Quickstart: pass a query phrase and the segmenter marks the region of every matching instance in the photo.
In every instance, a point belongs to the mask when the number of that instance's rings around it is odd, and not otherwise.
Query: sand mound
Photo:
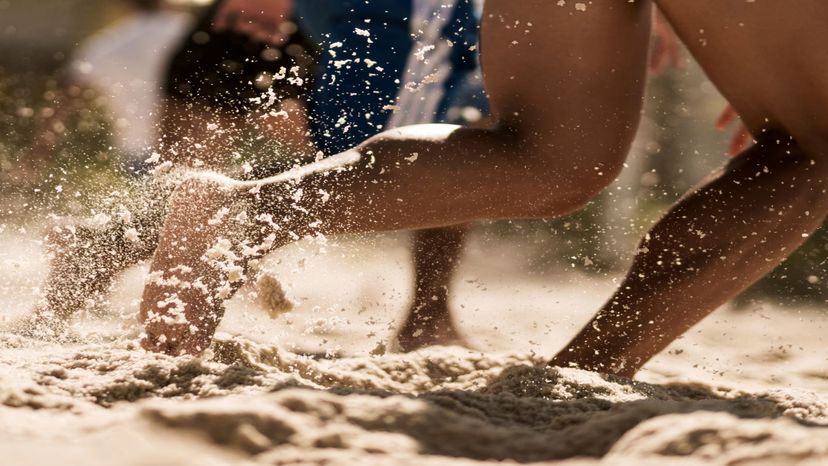
[[[0,337],[0,411],[7,440],[0,450],[35,463],[69,435],[72,444],[104,441],[130,450],[136,459],[120,458],[122,464],[181,464],[166,451],[142,450],[136,439],[180,439],[183,451],[192,451],[191,460],[204,455],[213,463],[368,465],[378,464],[462,465],[494,460],[525,463],[552,462],[579,457],[572,464],[589,464],[600,461],[610,464],[823,464],[828,458],[828,400],[816,394],[786,390],[751,393],[699,385],[654,385],[577,370],[544,367],[542,359],[533,355],[472,353],[456,348],[438,348],[409,355],[316,360],[236,337],[221,336],[208,359],[175,358],[138,351],[134,341],[120,340],[60,347],[7,334]],[[38,430],[40,442],[49,437],[51,447],[40,450],[35,441],[25,442],[32,430]],[[84,464],[82,454],[75,463],[69,456],[63,464]]]

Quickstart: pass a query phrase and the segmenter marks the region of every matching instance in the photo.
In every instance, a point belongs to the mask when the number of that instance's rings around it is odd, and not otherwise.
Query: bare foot
[[[460,334],[451,319],[446,308],[439,311],[429,310],[419,308],[411,311],[405,323],[398,332],[395,339],[398,346],[396,349],[402,352],[410,352],[431,346],[458,346],[473,349],[466,339]]]
[[[168,213],[154,258],[150,276],[145,287],[139,316],[145,325],[146,335],[141,344],[145,349],[172,355],[189,354],[198,355],[209,346],[216,328],[223,315],[223,302],[244,280],[244,264],[237,248],[243,237],[246,219],[244,206],[232,180],[217,176],[205,176],[190,179],[177,188],[171,199]]]

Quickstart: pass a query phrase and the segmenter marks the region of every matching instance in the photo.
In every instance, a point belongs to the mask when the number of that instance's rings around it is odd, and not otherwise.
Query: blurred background
[[[65,79],[73,57],[89,38],[135,12],[128,2],[105,0],[0,0],[0,200],[0,231],[22,233],[35,239],[52,213],[85,215],[94,196],[120,189],[134,177],[122,165],[121,146],[115,139],[119,121],[107,98],[93,88],[65,86]],[[495,268],[501,251],[526,274],[541,277],[573,277],[616,278],[625,269],[643,232],[685,191],[727,160],[726,152],[733,133],[719,131],[713,125],[727,104],[684,51],[678,65],[653,80],[648,90],[643,121],[628,166],[615,185],[583,211],[569,218],[546,221],[515,221],[475,225],[466,249],[487,255]],[[738,304],[748,307],[757,300],[770,300],[775,305],[788,306],[821,304],[828,300],[824,263],[828,260],[828,240],[821,231],[779,269],[741,297]],[[252,137],[236,140],[234,150],[242,152],[241,161],[262,150],[262,140]],[[181,0],[167,5],[170,10],[183,15],[197,15],[207,2]],[[285,154],[288,165],[293,154]],[[363,240],[369,249],[372,240]],[[579,278],[559,278],[570,282]]]

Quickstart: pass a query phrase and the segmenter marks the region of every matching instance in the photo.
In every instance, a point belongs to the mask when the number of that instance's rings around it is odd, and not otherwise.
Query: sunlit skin
[[[134,219],[141,242],[133,242],[124,237],[123,226],[115,224],[102,228],[80,222],[71,222],[49,232],[47,242],[52,258],[42,303],[24,326],[32,336],[63,337],[70,318],[92,300],[102,300],[117,274],[127,268],[151,257],[157,238],[158,223],[164,216],[167,187],[158,179],[132,194],[134,203],[140,205]],[[302,103],[294,100],[283,101],[269,113],[257,112],[211,110],[196,102],[181,98],[170,98],[165,102],[160,127],[159,151],[163,154],[163,161],[172,162],[175,167],[190,167],[223,171],[237,169],[239,164],[232,156],[237,142],[246,138],[245,131],[256,131],[258,135],[278,144],[281,153],[310,160],[316,152],[308,136],[307,114]],[[452,274],[461,253],[464,228],[419,229],[411,235],[414,267],[414,299],[401,327],[391,339],[391,347],[405,352],[432,345],[468,345],[457,329],[449,311],[448,292]],[[216,31],[230,29],[279,46],[286,38],[281,31],[280,24],[291,17],[292,0],[226,0],[213,18]],[[270,167],[257,167],[257,172],[274,172]]]
[[[592,2],[584,12],[546,0],[488,0],[482,26],[484,75],[497,122],[491,129],[468,129],[445,125],[422,125],[386,132],[347,152],[282,176],[246,183],[223,179],[192,179],[177,191],[151,269],[166,280],[175,275],[184,284],[200,279],[201,289],[159,280],[147,285],[140,313],[147,323],[144,347],[173,354],[198,353],[207,347],[222,313],[223,296],[216,291],[227,279],[201,257],[217,240],[235,230],[232,222],[208,222],[222,206],[244,201],[252,217],[268,212],[279,229],[261,223],[245,233],[252,243],[269,236],[268,246],[278,247],[304,235],[377,231],[450,225],[482,219],[557,217],[576,211],[610,183],[622,167],[638,122],[644,89],[651,2]],[[633,376],[646,362],[694,324],[778,265],[821,223],[828,209],[825,187],[828,170],[828,50],[821,46],[828,38],[828,4],[820,0],[804,0],[793,7],[776,2],[743,2],[663,0],[657,2],[677,33],[741,117],[758,143],[683,197],[648,234],[626,279],[595,317],[550,363]],[[179,311],[187,317],[187,324],[170,323],[161,318]]]
[[[294,8],[293,0],[224,0],[216,13],[214,25],[216,31],[222,31],[231,29],[249,36],[259,41],[269,43],[273,45],[280,45],[287,39],[286,35],[280,30],[279,25],[284,21],[290,18]]]
[[[458,329],[449,310],[449,288],[452,276],[460,259],[466,229],[463,226],[418,230],[413,233],[413,246],[415,285],[414,296],[411,308],[407,314],[395,338],[399,349],[403,351],[411,351],[434,345],[453,345],[470,346]]]
[[[393,339],[393,346],[405,352],[432,345],[469,345],[460,335],[451,316],[448,301],[448,288],[462,249],[463,228],[417,230],[412,236],[413,261],[415,270],[413,299],[403,324]],[[192,106],[183,107],[173,101],[167,108],[162,130],[163,144],[176,149],[173,159],[177,166],[183,164],[192,165],[192,159],[198,159],[203,167],[220,169],[228,165],[227,154],[232,153],[233,133],[245,126],[244,115],[221,115],[207,114]],[[214,20],[215,31],[231,30],[277,46],[287,39],[279,25],[290,18],[293,11],[293,0],[225,0],[217,11]],[[309,147],[307,116],[303,110],[287,108],[288,118],[276,117],[262,123],[266,128],[265,135],[277,139],[288,146],[293,153],[315,154],[316,150]],[[192,149],[199,140],[203,149],[197,152]],[[254,115],[253,119],[261,123],[264,116]],[[214,123],[213,129],[207,131],[206,122]]]
[[[414,264],[414,294],[413,301],[402,325],[393,339],[394,346],[403,351],[410,351],[433,345],[469,345],[459,332],[451,315],[448,300],[448,292],[453,272],[461,256],[464,228],[417,229],[412,236],[412,244]],[[293,8],[293,0],[226,0],[216,15],[215,26],[217,30],[232,29],[278,46],[285,38],[278,26],[280,22],[289,17]]]

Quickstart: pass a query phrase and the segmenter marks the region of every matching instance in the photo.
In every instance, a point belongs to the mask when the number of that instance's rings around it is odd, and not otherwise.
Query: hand
[[[740,122],[739,127],[732,140],[728,152],[729,156],[734,157],[744,151],[751,143],[752,137],[746,126]],[[738,114],[732,105],[728,105],[719,116],[716,123],[716,128],[723,131],[740,118]]]
[[[652,41],[652,46],[648,66],[648,70],[652,76],[658,76],[662,74],[670,67],[676,67],[680,65],[681,51],[680,43],[671,27],[669,23],[660,11],[656,10],[653,20]]]
[[[293,5],[293,0],[225,0],[217,12],[214,19],[214,30],[218,32],[230,30],[246,35],[255,40],[278,46],[285,42],[287,35],[282,32],[280,26],[292,15]]]

